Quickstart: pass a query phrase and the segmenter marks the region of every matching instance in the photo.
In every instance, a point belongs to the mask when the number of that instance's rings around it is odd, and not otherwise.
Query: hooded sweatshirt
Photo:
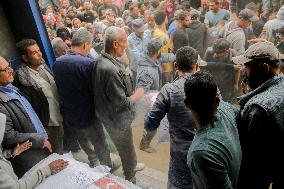
[[[0,152],[0,189],[33,189],[47,177],[51,175],[51,171],[49,167],[48,166],[41,168],[27,176],[25,176],[20,179],[16,176],[11,165],[9,161],[4,158],[2,151],[2,142],[4,135],[5,128],[6,122],[6,117],[4,114],[0,113],[0,145],[1,143]]]
[[[193,20],[189,28],[186,28],[186,33],[188,34],[189,44],[192,47],[197,50],[197,51],[202,58],[204,54],[207,47],[207,30],[205,24],[199,21]]]
[[[155,91],[160,90],[161,86],[162,86],[161,82],[162,72],[162,68],[160,64],[151,60],[149,56],[146,56],[144,60],[139,61],[138,65],[136,83],[137,81],[137,88],[143,87],[142,88],[144,89],[145,93],[147,93],[151,91]]]

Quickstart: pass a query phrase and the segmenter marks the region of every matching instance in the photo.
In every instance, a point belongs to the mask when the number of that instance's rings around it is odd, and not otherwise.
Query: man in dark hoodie
[[[186,32],[188,36],[190,46],[197,50],[198,53],[202,58],[207,47],[207,29],[204,23],[202,23],[199,21],[200,17],[200,13],[199,12],[195,10],[191,10],[190,12],[191,20],[191,25],[188,27],[190,28],[186,28]]]

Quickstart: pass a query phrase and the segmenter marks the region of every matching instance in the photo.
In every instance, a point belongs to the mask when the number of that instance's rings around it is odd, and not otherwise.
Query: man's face
[[[139,13],[139,8],[138,7],[134,7],[131,13],[131,15],[135,16],[135,17],[139,16],[140,12]]]
[[[69,1],[68,0],[64,0],[62,3],[62,8],[66,9],[67,8],[69,7]]]
[[[246,19],[242,19],[242,27],[245,28],[251,27],[250,26],[252,22],[251,21]]]
[[[125,52],[125,50],[128,46],[127,41],[127,35],[124,31],[119,38],[118,39],[118,40],[113,42],[113,46],[115,51],[115,53],[117,57],[121,57]]]
[[[112,23],[113,22],[115,21],[115,15],[113,11],[111,11],[106,14],[106,19],[107,21]]]
[[[210,5],[209,3],[210,8],[213,12],[217,12],[219,9],[219,3],[211,2],[210,1]]]
[[[123,28],[125,26],[125,22],[124,24],[123,20],[121,20],[117,22],[116,25],[118,27]]]
[[[66,20],[66,24],[72,24],[72,20],[68,17],[67,16],[65,22]]]
[[[6,86],[11,83],[12,83],[14,78],[13,77],[13,70],[10,66],[9,64],[4,58],[0,57],[0,86]]]
[[[84,1],[83,8],[85,10],[90,10],[90,3],[86,1],[85,3]]]
[[[44,63],[44,59],[42,58],[42,54],[37,44],[33,45],[32,45],[26,48],[26,55],[24,55],[24,59],[29,67],[37,67],[43,64]]]
[[[63,17],[65,17],[66,13],[65,14],[65,9],[61,8],[59,11],[59,14]]]
[[[189,27],[191,22],[191,18],[188,16],[187,16],[183,19],[185,20],[181,20],[183,21],[181,22],[183,27],[188,28]]]
[[[267,73],[265,71],[262,66],[256,63],[252,63],[250,62],[245,64],[243,70],[244,78],[244,82],[248,84],[249,87],[253,90],[257,88],[258,87],[263,84],[264,80],[265,77]]]
[[[154,15],[149,15],[151,16],[147,16],[146,19],[147,23],[149,28],[154,28],[155,26],[155,24]]]
[[[81,26],[81,21],[77,19],[75,21],[74,19],[73,26],[75,29],[79,29]]]

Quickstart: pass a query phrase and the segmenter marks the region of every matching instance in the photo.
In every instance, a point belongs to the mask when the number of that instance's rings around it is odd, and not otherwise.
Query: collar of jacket
[[[1,90],[0,91],[0,102],[7,102],[11,100],[13,100],[13,98],[12,98],[4,92]],[[18,89],[11,84],[11,87],[20,93]]]
[[[40,88],[36,83],[31,77],[30,75],[28,66],[25,64],[23,63],[19,65],[15,72],[14,76],[22,85],[27,86],[31,86],[37,89]],[[50,69],[48,68],[46,64],[43,64],[43,66],[52,76],[52,73]]]
[[[157,60],[155,63],[148,55],[145,57],[145,62],[143,61],[140,62],[142,63],[139,63],[139,65],[144,66],[159,67]]]
[[[237,98],[238,101],[241,107],[244,107],[247,102],[253,97],[256,95],[261,93],[265,91],[272,86],[278,84],[279,82],[283,82],[284,78],[284,75],[280,74],[277,75],[268,80],[260,86],[254,90],[250,92],[247,94],[241,96]]]
[[[105,52],[102,52],[101,55],[106,58],[110,60],[112,62],[121,62],[119,60],[115,58],[111,55]]]
[[[93,57],[88,54],[87,56],[84,55],[78,52],[71,50],[70,50],[66,53],[69,55],[79,55],[85,57],[89,57],[87,58],[95,59]]]

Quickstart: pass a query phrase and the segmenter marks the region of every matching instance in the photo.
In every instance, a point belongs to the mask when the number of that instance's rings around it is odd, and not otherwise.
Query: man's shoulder
[[[80,61],[85,62],[90,62],[94,61],[94,59],[88,56],[84,56],[78,53],[72,52],[73,53],[68,53],[64,55],[57,58],[56,61],[57,62],[76,62]]]
[[[96,59],[94,67],[96,70],[96,72],[112,72],[114,73],[118,71],[117,67],[115,65],[115,63],[114,63],[109,59],[101,55]]]

